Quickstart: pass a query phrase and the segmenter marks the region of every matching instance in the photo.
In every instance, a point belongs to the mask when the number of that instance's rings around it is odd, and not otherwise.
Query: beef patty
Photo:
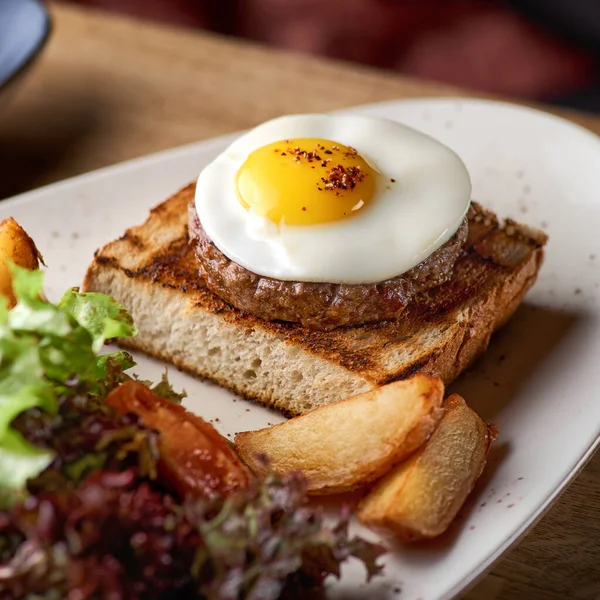
[[[466,217],[452,238],[422,262],[400,276],[374,284],[343,284],[284,281],[262,276],[252,272],[226,257],[215,245],[204,230],[193,202],[188,205],[190,242],[194,244],[201,275],[209,289],[234,307],[268,321],[285,321],[298,323],[310,329],[329,330],[338,327],[398,319],[413,297],[424,291],[441,285],[452,278],[454,265],[468,236],[468,221]]]

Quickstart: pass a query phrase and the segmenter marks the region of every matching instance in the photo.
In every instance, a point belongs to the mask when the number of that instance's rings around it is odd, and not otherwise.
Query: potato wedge
[[[322,407],[278,425],[266,429],[241,433],[235,437],[235,446],[241,457],[258,476],[265,476],[266,467],[260,455],[267,457],[271,471],[282,473],[298,470],[303,472],[308,480],[308,492],[313,495],[348,492],[378,479],[392,467],[407,457],[427,440],[437,425],[443,411],[441,407],[444,391],[441,380],[418,374],[409,379],[392,383],[357,396]]]
[[[437,537],[445,531],[457,514],[484,468],[489,447],[496,436],[495,426],[487,426],[459,395],[455,394],[445,400],[443,417],[428,442],[408,460],[398,466],[385,476],[361,502],[357,514],[360,521],[369,526],[390,531],[400,539],[406,541]]]
[[[12,285],[12,280],[8,264],[11,261],[19,266],[31,270],[38,269],[42,258],[33,241],[17,222],[11,217],[0,222],[0,295],[8,297],[8,305],[11,309],[16,302],[13,292]]]

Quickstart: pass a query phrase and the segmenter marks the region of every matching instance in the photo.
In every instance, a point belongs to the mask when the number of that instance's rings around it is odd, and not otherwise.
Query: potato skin
[[[0,222],[0,295],[4,296],[8,298],[8,307],[11,308],[17,303],[13,291],[11,273],[10,275],[9,263],[12,262],[21,267],[31,270],[39,269],[40,261],[43,265],[43,259],[34,242],[13,217],[10,217]]]
[[[235,438],[236,451],[258,476],[264,476],[269,469],[281,474],[300,470],[308,478],[308,494],[317,495],[349,492],[361,488],[378,479],[422,445],[434,431],[443,412],[441,407],[445,388],[441,380],[418,374],[411,378],[396,382],[341,401],[327,405],[273,427],[238,434]],[[268,468],[261,456],[268,459]]]
[[[489,448],[497,434],[496,427],[485,424],[475,412],[469,408],[463,398],[456,394],[449,397],[444,404],[444,414],[436,430],[428,441],[408,460],[398,466],[378,482],[366,497],[360,503],[357,514],[360,521],[368,526],[393,533],[401,541],[412,541],[439,536],[448,528],[472,490],[485,465]]]

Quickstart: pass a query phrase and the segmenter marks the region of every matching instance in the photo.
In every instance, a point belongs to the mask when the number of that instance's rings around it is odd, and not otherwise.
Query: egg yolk
[[[240,201],[245,208],[278,224],[299,225],[311,225],[336,221],[352,216],[369,204],[373,198],[376,184],[376,172],[353,148],[330,141],[312,138],[302,138],[279,141],[256,149],[247,158],[237,173],[237,192]]]

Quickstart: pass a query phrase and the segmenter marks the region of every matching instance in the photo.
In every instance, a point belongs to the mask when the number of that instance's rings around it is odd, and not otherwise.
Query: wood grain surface
[[[55,32],[41,59],[13,92],[9,104],[0,93],[0,198],[113,163],[247,127],[282,113],[317,111],[397,98],[479,94],[405,78],[396,74],[290,54],[200,32],[192,32],[148,24],[57,3],[52,5]],[[465,596],[470,600],[599,599],[600,591],[600,457],[599,453],[531,533],[503,558],[483,580]],[[600,134],[600,117],[549,109]]]

